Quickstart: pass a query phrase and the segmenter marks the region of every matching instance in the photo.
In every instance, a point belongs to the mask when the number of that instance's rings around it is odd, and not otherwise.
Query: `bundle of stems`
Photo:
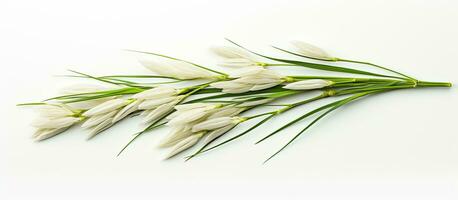
[[[159,141],[159,146],[170,149],[164,158],[168,159],[199,143],[201,147],[195,152],[185,157],[187,160],[240,138],[283,113],[316,101],[331,98],[335,100],[305,113],[300,114],[295,118],[264,136],[256,144],[261,143],[291,126],[300,123],[307,118],[314,118],[280,149],[267,158],[266,162],[277,155],[313,125],[328,114],[347,104],[367,96],[395,90],[431,87],[451,87],[451,83],[422,81],[397,71],[372,63],[340,58],[331,56],[323,50],[310,44],[298,41],[291,42],[294,50],[272,47],[296,59],[286,59],[264,55],[250,50],[228,39],[232,46],[221,46],[212,48],[213,52],[222,59],[219,65],[230,69],[228,73],[177,58],[150,52],[132,51],[141,55],[140,63],[152,71],[154,75],[117,75],[95,76],[75,71],[69,76],[94,80],[104,84],[94,85],[77,85],[63,89],[62,95],[50,98],[40,102],[19,104],[21,106],[36,106],[40,116],[32,124],[37,129],[33,136],[38,141],[53,137],[78,124],[85,129],[89,129],[88,140],[129,116],[140,116],[144,129],[134,134],[132,138],[119,152],[118,156],[134,141],[144,134],[164,125],[170,128],[170,133]],[[276,71],[276,68],[302,67],[317,70],[347,74],[346,76],[323,76],[296,74],[292,75],[283,75]],[[262,119],[242,132],[225,140],[221,137],[244,122],[260,118]],[[318,95],[292,103],[280,103],[287,97],[308,93],[319,90]],[[269,107],[269,111],[250,115],[246,112],[259,107]],[[360,69],[362,64],[385,72],[377,73]],[[340,67],[338,63],[353,63],[355,67]]]

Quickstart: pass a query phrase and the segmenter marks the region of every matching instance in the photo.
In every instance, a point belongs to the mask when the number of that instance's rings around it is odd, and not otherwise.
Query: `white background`
[[[16,103],[41,100],[54,94],[56,89],[68,83],[67,79],[52,76],[66,74],[66,68],[99,75],[121,73],[149,73],[136,62],[135,56],[120,50],[126,48],[159,52],[209,65],[216,64],[215,58],[209,55],[208,47],[214,44],[224,44],[224,37],[231,38],[259,51],[275,54],[268,44],[285,45],[289,40],[298,39],[319,45],[337,57],[367,60],[390,66],[424,80],[458,82],[458,72],[456,63],[458,40],[458,1],[357,1],[176,1],[172,0],[152,1],[36,1],[4,0],[0,3],[1,120],[0,145],[0,199],[113,199],[142,198],[231,199],[235,197],[279,199],[458,199],[458,137],[457,133],[458,89],[425,89],[398,91],[364,99],[347,106],[328,116],[268,164],[262,165],[262,161],[282,145],[307,122],[291,128],[262,145],[252,145],[268,131],[283,124],[289,118],[305,112],[307,108],[297,109],[238,141],[186,163],[178,158],[160,162],[162,152],[155,147],[157,140],[165,133],[166,128],[144,136],[117,159],[114,155],[139,127],[136,119],[129,119],[88,142],[84,131],[75,129],[45,142],[35,143],[30,138],[33,130],[29,125],[33,117],[31,110],[14,107]]]

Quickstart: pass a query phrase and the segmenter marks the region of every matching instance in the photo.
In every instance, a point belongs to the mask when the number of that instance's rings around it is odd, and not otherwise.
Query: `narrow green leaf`
[[[191,156],[195,156],[199,154],[204,153],[208,151],[212,150],[223,145],[232,141],[246,134],[263,124],[275,116],[273,115],[269,115],[269,116],[265,118],[253,126],[239,134],[218,144],[207,149],[202,149]]]
[[[224,134],[221,135],[211,140],[205,144],[196,152],[192,155],[185,158],[185,161],[187,161],[191,159],[202,152],[205,148],[218,139],[224,135]],[[234,128],[235,128],[235,126],[233,127],[226,132],[226,133],[230,131]]]
[[[68,99],[60,100],[64,103],[72,103],[85,101],[97,99],[109,97],[121,95],[134,94],[138,93],[138,91],[134,90],[125,90],[127,91],[114,92],[101,94],[99,95],[90,96],[86,97],[79,97]]]
[[[16,104],[16,106],[30,106],[43,105],[47,105],[47,103],[39,102],[34,102],[32,103],[24,103]]]
[[[359,70],[349,68],[341,67],[334,66],[321,64],[311,63],[300,61],[281,59],[263,55],[250,50],[226,38],[226,40],[227,40],[235,45],[248,51],[256,55],[272,60],[280,62],[292,64],[309,68],[314,69],[328,71],[340,72],[345,73],[358,74],[374,76],[383,77],[396,78],[400,78],[398,77],[390,76]]]
[[[372,63],[359,61],[350,60],[337,58],[334,60],[329,60],[316,58],[310,57],[292,52],[275,46],[271,46],[274,48],[281,51],[297,56],[311,59],[325,61],[331,61],[335,62],[337,61],[353,63],[368,65],[373,67],[388,71],[392,73],[400,75],[406,77],[407,79],[411,79],[415,80],[415,79],[409,76],[391,69],[378,65]],[[399,77],[399,78],[404,79],[404,78]]]
[[[296,53],[280,48],[275,46],[271,45],[272,48],[288,53],[293,55],[305,58],[317,60],[323,61],[334,62],[336,61],[328,59],[323,59],[311,57]]]
[[[169,114],[172,112],[169,112],[159,119],[150,125],[146,128],[139,132],[135,133],[131,140],[125,145],[123,147],[118,153],[116,156],[117,157],[119,157],[126,149],[126,148],[132,144],[132,142],[145,133],[156,128],[161,126],[165,124],[165,123],[156,124],[163,119]]]
[[[58,96],[47,99],[46,99],[43,101],[55,100],[70,99],[75,98],[90,97],[96,95],[111,93],[112,94],[118,94],[124,92],[131,92],[131,93],[135,92],[139,92],[143,91],[142,89],[134,88],[121,88],[119,89],[107,90],[92,92],[81,93],[73,94]]]
[[[288,123],[277,129],[260,140],[255,143],[256,144],[258,144],[269,138],[277,133],[293,124],[314,114],[325,109],[333,106],[344,100],[340,100],[335,102],[334,102],[320,107],[309,112],[293,120]]]
[[[303,129],[297,134],[287,143],[281,148],[276,152],[264,161],[265,164],[267,162],[274,157],[283,150],[290,144],[306,130],[318,121],[323,117],[326,115],[339,107],[339,104],[336,105],[324,113],[322,114],[314,120],[307,126]]]
[[[350,102],[359,98],[367,95],[371,93],[359,93],[361,94],[357,94],[343,100],[339,101],[338,102],[338,103],[334,105],[328,110],[319,116],[308,125],[304,128],[289,141],[285,145],[272,155],[264,161],[264,163],[268,162],[270,160],[283,150],[288,146],[303,133],[309,128],[325,116],[338,108]]]
[[[228,76],[228,74],[217,71],[191,62],[184,60],[168,56],[160,54],[149,52],[133,50],[126,49],[126,51],[129,51],[139,53],[148,54],[157,56],[162,57],[173,60],[181,61],[195,66],[206,70],[209,71],[216,73],[221,75]]]
[[[82,75],[82,76],[96,80],[103,82],[104,82],[117,85],[117,84],[110,81],[106,80],[96,77],[83,73],[73,70],[67,70],[76,74]]]

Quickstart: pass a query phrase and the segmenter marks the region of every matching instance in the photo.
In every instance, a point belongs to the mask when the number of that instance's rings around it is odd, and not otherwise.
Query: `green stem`
[[[375,85],[371,87],[357,88],[352,88],[340,90],[336,91],[336,95],[342,95],[351,94],[368,91],[389,90],[404,89],[420,87],[451,87],[452,85],[451,83],[447,82],[436,82],[418,81],[413,80],[409,81],[405,81],[397,82],[395,81],[391,83],[388,82],[387,84]]]
[[[407,79],[416,80],[415,78],[411,77],[400,72],[395,71],[385,67],[368,62],[360,61],[345,59],[335,58],[335,61],[338,61],[352,63],[362,64],[371,66],[388,71],[402,76],[406,77]]]
[[[418,81],[417,84],[418,87],[452,87],[452,83],[448,82],[434,82],[422,81]]]
[[[297,66],[293,64],[286,64],[282,63],[284,64],[274,63],[264,63],[264,66],[268,67],[269,66]]]
[[[336,95],[344,95],[358,93],[362,92],[366,92],[382,90],[389,90],[400,89],[413,88],[416,86],[411,84],[410,85],[406,84],[407,85],[389,86],[377,86],[366,88],[359,88],[355,89],[341,90],[336,92]]]
[[[245,117],[246,120],[244,121],[252,120],[250,119],[255,119],[255,118],[263,116],[268,115],[276,114],[276,111],[269,111],[271,112],[267,112],[251,116],[247,117]]]

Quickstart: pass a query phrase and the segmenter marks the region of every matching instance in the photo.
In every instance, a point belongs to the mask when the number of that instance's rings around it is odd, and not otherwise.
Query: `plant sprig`
[[[40,118],[33,124],[37,129],[33,137],[39,141],[53,137],[80,123],[82,128],[89,129],[89,139],[106,130],[125,118],[140,116],[146,127],[132,135],[131,139],[121,148],[117,155],[118,157],[141,136],[163,126],[171,127],[171,131],[160,143],[161,147],[170,147],[171,151],[165,157],[170,158],[202,141],[203,145],[185,159],[188,160],[207,152],[223,146],[255,130],[268,122],[273,122],[277,116],[299,107],[308,106],[313,102],[319,103],[324,99],[336,99],[331,102],[320,106],[289,120],[287,123],[275,129],[257,141],[257,144],[277,136],[288,127],[301,123],[304,119],[314,117],[312,121],[306,125],[285,144],[264,161],[264,164],[275,157],[319,121],[339,108],[367,96],[395,90],[431,87],[452,87],[451,83],[422,81],[393,69],[369,62],[346,59],[331,56],[321,49],[312,45],[296,41],[293,45],[298,48],[295,51],[272,46],[276,50],[298,57],[294,60],[269,56],[250,50],[231,40],[225,39],[236,47],[224,47],[214,50],[223,59],[222,66],[243,68],[233,73],[222,72],[211,67],[169,56],[156,53],[133,50],[128,51],[158,58],[164,62],[141,63],[157,74],[113,75],[96,76],[72,70],[73,74],[65,76],[92,80],[111,86],[107,88],[90,88],[85,92],[73,92],[45,99],[41,102],[23,103],[17,105],[39,107]],[[345,76],[334,76],[301,74],[283,75],[270,68],[275,66],[288,67],[303,67],[323,71],[345,73]],[[240,133],[219,142],[223,135],[246,122],[255,119],[261,119]],[[320,91],[318,95],[291,103],[281,102],[287,97],[304,94],[312,91]],[[338,66],[342,62],[369,66],[384,71],[379,73],[353,68]],[[88,103],[88,108],[78,108],[78,103]],[[255,112],[260,107],[269,108],[266,112]],[[262,62],[257,58],[266,59],[273,63]],[[318,60],[322,63],[315,63],[305,59]],[[250,110],[257,113],[248,115]],[[196,85],[195,80],[203,81]],[[179,87],[175,83],[185,85]]]

